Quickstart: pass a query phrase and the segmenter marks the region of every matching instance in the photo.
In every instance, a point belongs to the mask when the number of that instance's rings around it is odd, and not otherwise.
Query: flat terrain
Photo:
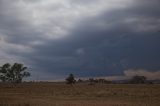
[[[93,85],[81,84],[77,84],[72,86],[61,83],[23,83],[13,87],[8,84],[0,84],[0,106],[160,106],[160,85],[139,85],[119,84],[101,84]]]

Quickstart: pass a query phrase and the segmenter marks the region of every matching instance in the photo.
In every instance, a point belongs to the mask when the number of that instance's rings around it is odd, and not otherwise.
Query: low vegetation
[[[76,81],[73,74],[70,74],[66,79],[66,83],[72,85],[73,83],[74,85]]]

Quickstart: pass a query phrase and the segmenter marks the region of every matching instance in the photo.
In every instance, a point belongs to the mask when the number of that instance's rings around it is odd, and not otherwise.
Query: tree
[[[25,77],[29,77],[30,75],[30,73],[24,70],[27,70],[27,67],[24,67],[23,64],[17,63],[13,63],[15,64],[11,65],[8,63],[7,63],[5,64],[4,65],[0,67],[0,79],[3,83],[4,82],[19,83],[23,81],[21,80]]]
[[[146,83],[147,78],[144,76],[134,76],[130,81],[130,83],[135,84],[141,84]]]
[[[89,78],[89,83],[90,81],[89,85],[94,85],[95,81],[93,78]]]
[[[82,83],[84,81],[82,79],[78,79],[78,81],[76,82]]]
[[[76,81],[73,74],[70,74],[66,79],[66,83],[68,84],[72,84],[71,85],[75,83]]]

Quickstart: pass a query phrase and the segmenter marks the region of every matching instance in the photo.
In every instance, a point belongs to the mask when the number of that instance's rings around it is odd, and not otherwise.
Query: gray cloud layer
[[[70,73],[74,73],[78,76],[98,76],[119,75],[123,75],[123,70],[134,69],[138,69],[136,68],[151,70],[155,71],[160,69],[160,49],[159,45],[160,33],[160,15],[159,0],[121,0],[118,2],[114,0],[105,1],[107,0],[90,0],[86,1],[76,0],[77,1],[69,0],[56,1],[48,0],[45,1],[41,0],[17,0],[13,1],[7,0],[1,0],[0,3],[0,63],[2,64],[8,61],[13,61],[22,62],[26,64],[30,67],[32,67],[34,80],[36,76],[40,76],[40,79],[49,79],[62,78]]]

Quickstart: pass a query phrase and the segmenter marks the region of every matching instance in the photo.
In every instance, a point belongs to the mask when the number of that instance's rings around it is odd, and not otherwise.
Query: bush
[[[66,83],[68,84],[72,84],[71,85],[75,83],[76,81],[73,74],[70,74],[66,79]]]

